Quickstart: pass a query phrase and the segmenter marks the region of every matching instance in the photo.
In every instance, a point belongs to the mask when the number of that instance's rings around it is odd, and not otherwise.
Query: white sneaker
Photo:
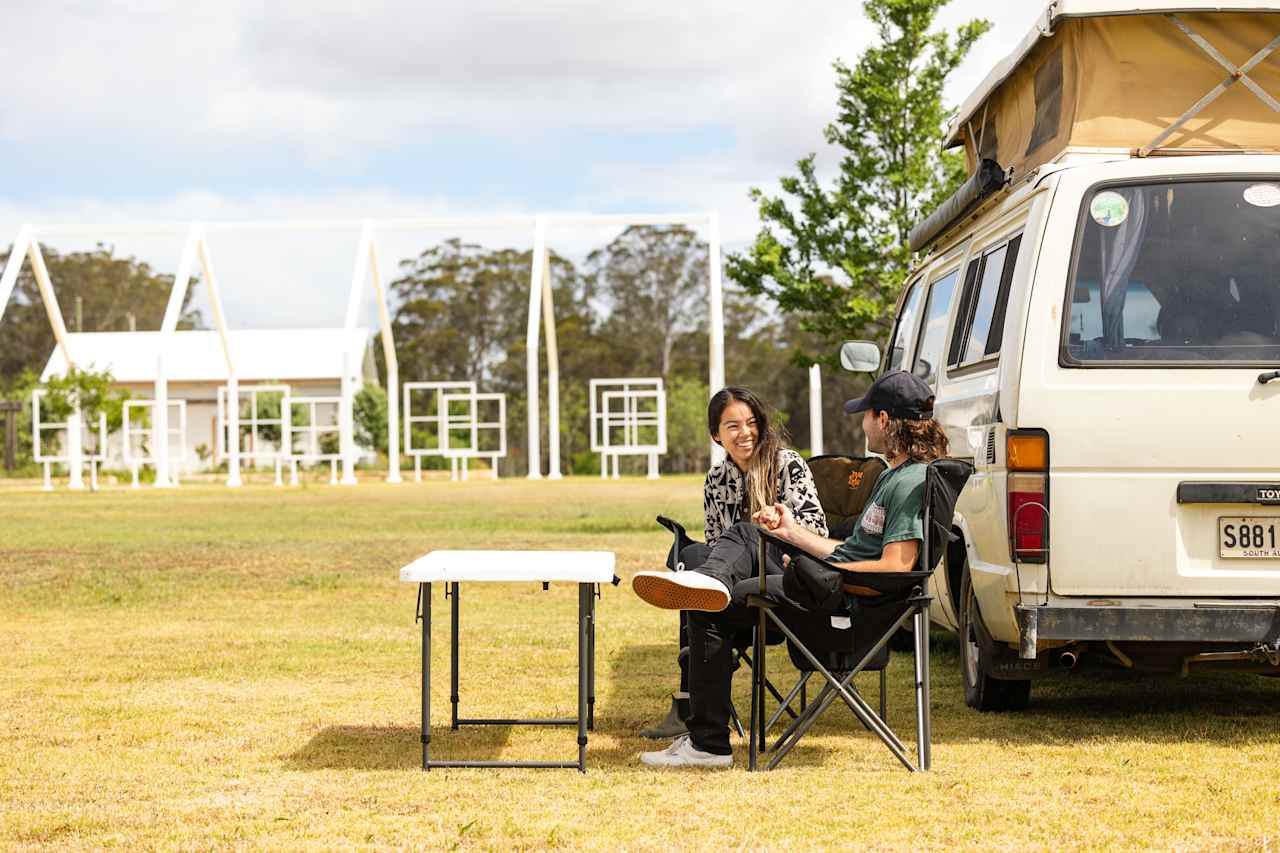
[[[693,746],[690,736],[678,737],[666,750],[642,753],[640,757],[642,764],[655,767],[690,767],[727,768],[733,765],[733,755],[719,755],[702,751]]]
[[[641,571],[633,577],[633,589],[640,598],[654,606],[666,609],[707,611],[712,612],[724,610],[730,602],[730,591],[724,584],[714,578],[696,571],[671,572],[667,571]]]

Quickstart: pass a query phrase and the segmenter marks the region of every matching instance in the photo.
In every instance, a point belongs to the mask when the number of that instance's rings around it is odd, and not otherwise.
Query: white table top
[[[447,550],[434,550],[400,569],[400,581],[412,583],[465,581],[472,582],[569,581],[581,583],[610,583],[614,577],[615,553],[601,551]]]

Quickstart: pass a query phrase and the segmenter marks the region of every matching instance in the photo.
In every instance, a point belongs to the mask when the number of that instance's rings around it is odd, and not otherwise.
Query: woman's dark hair
[[[780,450],[787,445],[789,438],[768,406],[750,390],[736,386],[727,386],[712,396],[708,408],[708,429],[712,438],[717,441],[721,419],[726,408],[734,401],[745,403],[749,407],[756,422],[758,437],[746,471],[747,489],[752,512],[773,504],[776,500],[781,470]]]

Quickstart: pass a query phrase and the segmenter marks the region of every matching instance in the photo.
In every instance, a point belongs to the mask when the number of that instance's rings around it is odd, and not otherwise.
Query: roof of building
[[[229,345],[238,381],[278,381],[341,380],[345,350],[352,351],[351,372],[357,379],[366,373],[366,351],[370,340],[367,328],[347,329],[242,330],[229,332]],[[162,334],[158,331],[70,333],[66,341],[76,367],[109,370],[117,383],[154,383]],[[169,382],[223,382],[229,374],[218,331],[174,331],[166,352],[165,375]],[[66,371],[62,350],[56,346],[42,374],[42,380]]]
[[[1052,0],[1037,19],[1031,30],[1012,53],[999,63],[963,103],[949,126],[945,146],[949,147],[956,144],[961,130],[999,86],[1010,77],[1041,39],[1052,37],[1056,25],[1064,19],[1108,16],[1208,12],[1280,12],[1280,3],[1275,0],[1217,0],[1211,3],[1200,0],[1185,0],[1178,2],[1144,0]]]

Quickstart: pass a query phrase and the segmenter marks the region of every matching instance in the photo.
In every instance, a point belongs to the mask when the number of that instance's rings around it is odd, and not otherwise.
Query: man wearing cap
[[[657,607],[690,611],[690,703],[689,734],[676,740],[667,750],[641,754],[642,763],[653,766],[726,767],[733,765],[729,734],[731,676],[736,666],[732,646],[734,633],[753,622],[754,612],[746,606],[747,596],[759,591],[758,536],[757,526],[841,570],[863,572],[909,571],[914,567],[922,538],[922,509],[926,465],[947,453],[947,438],[932,416],[933,392],[925,382],[904,370],[879,377],[863,397],[845,403],[846,414],[862,413],[862,425],[870,451],[884,455],[889,466],[880,476],[851,536],[843,541],[823,537],[798,524],[788,508],[780,503],[764,508],[724,533],[700,568],[682,572],[637,572],[632,585],[639,597]],[[763,568],[767,593],[784,604],[778,611],[784,621],[829,616],[805,611],[783,595],[782,577],[787,567],[770,558]]]

